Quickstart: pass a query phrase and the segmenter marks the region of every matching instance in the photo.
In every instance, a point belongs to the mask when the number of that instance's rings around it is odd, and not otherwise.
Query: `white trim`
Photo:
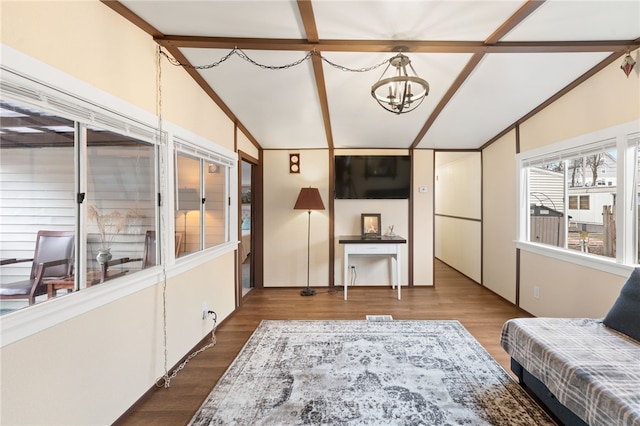
[[[629,160],[628,136],[640,132],[640,121],[636,120],[607,128],[517,154],[515,158],[516,174],[516,239],[516,247],[523,250],[565,261],[623,276],[628,276],[636,261],[629,252],[637,238],[637,233],[633,233],[635,229],[634,216],[626,210],[630,207],[626,196],[630,191],[627,184],[630,176],[629,167],[634,170],[633,161]],[[555,247],[529,242],[528,218],[529,214],[527,168],[549,158],[565,159],[575,157],[576,153],[591,152],[599,146],[611,146],[614,139],[619,164],[616,194],[618,194],[618,207],[617,212],[618,234],[623,236],[617,240],[617,259],[587,254],[561,247]],[[628,235],[636,235],[630,239],[634,242],[629,241]],[[635,212],[633,204],[630,209]]]

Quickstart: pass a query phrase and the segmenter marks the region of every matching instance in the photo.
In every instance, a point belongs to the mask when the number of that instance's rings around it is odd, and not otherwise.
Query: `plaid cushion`
[[[629,425],[640,426],[640,343],[605,326],[600,319],[547,318],[522,318],[507,321],[502,328],[501,345],[506,352],[549,389],[560,402],[590,425],[617,426]]]

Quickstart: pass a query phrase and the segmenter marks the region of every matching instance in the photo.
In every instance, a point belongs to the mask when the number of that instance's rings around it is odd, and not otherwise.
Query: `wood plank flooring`
[[[392,315],[395,320],[432,320],[457,319],[509,373],[509,358],[499,345],[501,328],[506,319],[531,316],[518,308],[444,264],[436,260],[435,269],[435,287],[402,288],[402,301],[397,301],[397,291],[384,287],[350,287],[348,301],[343,301],[343,290],[331,291],[326,288],[316,288],[318,295],[311,297],[301,297],[298,289],[265,289],[253,290],[243,301],[243,306],[217,328],[216,345],[193,358],[171,383],[170,389],[158,388],[115,424],[127,426],[138,425],[180,425],[188,423],[218,380],[239,352],[262,319],[294,320],[313,319],[339,319],[362,320],[367,315]]]

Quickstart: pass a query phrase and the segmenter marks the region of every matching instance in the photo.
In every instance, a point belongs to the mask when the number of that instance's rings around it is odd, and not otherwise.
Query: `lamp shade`
[[[321,197],[318,188],[302,188],[298,196],[297,200],[295,204],[294,209],[308,210],[324,210],[325,208]]]

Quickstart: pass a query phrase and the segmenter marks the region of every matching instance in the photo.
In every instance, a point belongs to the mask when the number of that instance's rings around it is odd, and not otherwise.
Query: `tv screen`
[[[335,199],[408,199],[410,194],[411,161],[409,156],[335,156]]]

